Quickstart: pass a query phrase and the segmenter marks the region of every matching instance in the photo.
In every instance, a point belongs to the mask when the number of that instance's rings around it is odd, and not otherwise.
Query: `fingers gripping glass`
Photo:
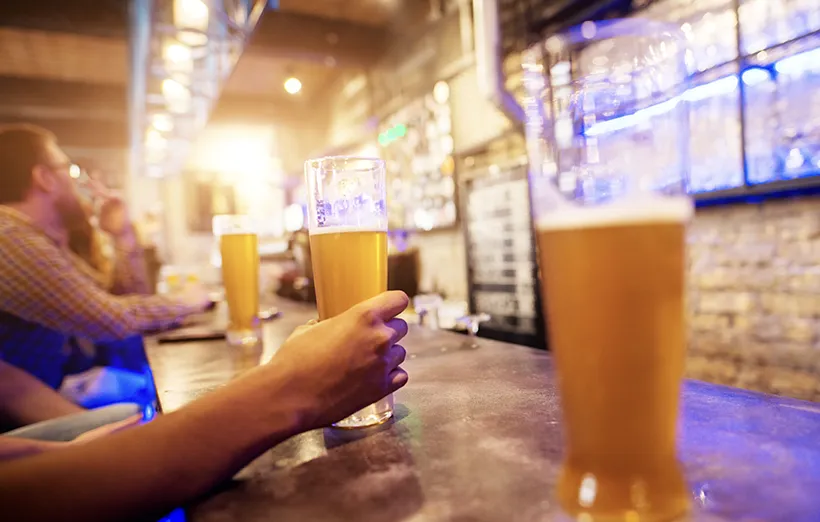
[[[330,157],[307,161],[304,166],[308,192],[310,245],[320,321],[339,315],[355,305],[387,290],[387,222],[384,162],[378,159],[349,157]],[[392,415],[392,394],[378,402],[337,423],[336,427],[353,428],[374,425],[387,421]]]

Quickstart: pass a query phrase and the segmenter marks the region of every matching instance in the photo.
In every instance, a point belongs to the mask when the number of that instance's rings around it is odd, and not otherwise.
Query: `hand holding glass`
[[[355,305],[387,290],[387,226],[385,176],[384,162],[378,159],[347,157],[330,157],[306,161],[305,172],[309,206],[309,234],[315,287],[320,321],[340,314]],[[392,394],[378,402],[337,423],[336,427],[353,428],[374,425],[387,421],[392,415]]]

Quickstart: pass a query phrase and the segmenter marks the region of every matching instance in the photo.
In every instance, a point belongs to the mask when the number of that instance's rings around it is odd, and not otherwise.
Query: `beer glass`
[[[309,234],[315,288],[320,321],[338,315],[355,305],[387,290],[387,223],[384,161],[377,159],[339,156],[310,160],[305,163],[306,184],[308,192]],[[334,425],[343,428],[358,428],[383,423],[392,416],[392,394]]]
[[[220,245],[222,275],[229,318],[229,323],[226,333],[228,343],[235,346],[254,345],[262,338],[258,316],[259,306],[259,267],[258,240],[255,228],[250,217],[245,215],[218,215],[213,218],[213,232]]]
[[[670,521],[688,511],[687,490],[676,455],[676,429],[686,341],[684,314],[685,226],[693,211],[684,189],[688,170],[685,44],[677,28],[647,21],[627,20],[598,23],[588,22],[529,51],[524,59],[528,143],[542,285],[551,349],[554,353],[564,421],[566,448],[557,488],[558,504],[576,521]]]

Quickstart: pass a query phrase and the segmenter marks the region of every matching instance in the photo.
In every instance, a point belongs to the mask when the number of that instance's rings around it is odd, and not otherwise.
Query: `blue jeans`
[[[86,432],[108,424],[120,421],[142,412],[147,421],[153,416],[153,409],[146,411],[147,407],[132,403],[122,403],[44,421],[43,421],[2,434],[8,436],[47,441],[58,441],[67,442]]]

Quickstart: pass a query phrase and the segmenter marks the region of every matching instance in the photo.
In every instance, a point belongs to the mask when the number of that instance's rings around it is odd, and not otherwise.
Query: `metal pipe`
[[[521,125],[525,120],[524,111],[504,85],[504,76],[502,68],[498,0],[472,0],[473,6],[473,22],[475,42],[476,65],[479,88],[484,96],[501,110],[514,125]]]
[[[148,66],[150,47],[152,0],[131,0],[130,5],[130,36],[129,40],[130,50],[130,79],[128,89],[129,139],[129,166],[127,176],[126,190],[129,197],[134,197],[133,187],[136,179],[144,174],[142,161],[144,132]]]

